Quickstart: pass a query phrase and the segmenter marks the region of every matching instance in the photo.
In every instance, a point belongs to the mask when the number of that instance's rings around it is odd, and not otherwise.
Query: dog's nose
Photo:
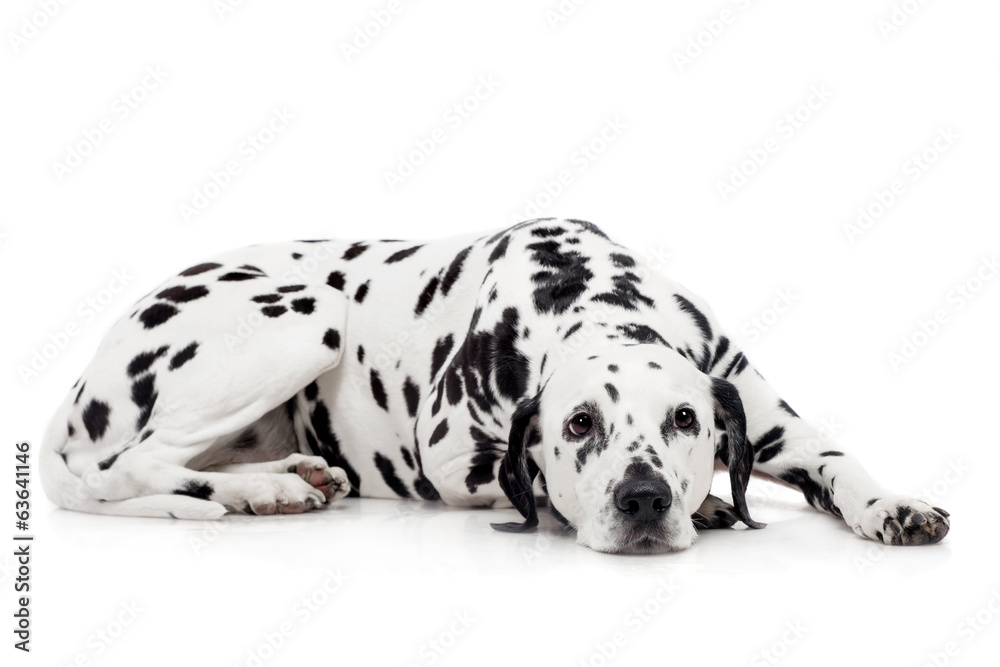
[[[670,507],[672,500],[672,495],[669,487],[662,478],[655,478],[645,477],[629,479],[621,483],[615,491],[615,500],[617,508],[632,521],[639,522],[650,522],[659,520]]]

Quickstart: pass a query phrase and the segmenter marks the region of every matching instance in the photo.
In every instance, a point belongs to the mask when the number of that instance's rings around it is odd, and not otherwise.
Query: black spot
[[[741,374],[748,364],[748,360],[744,354],[741,352],[736,354],[723,374],[723,378],[728,378],[733,372],[737,375]]]
[[[510,240],[510,235],[505,235],[493,250],[488,259],[491,264],[497,260],[502,258],[505,256]]]
[[[438,383],[435,390],[435,399],[432,405],[432,410],[431,412],[432,416],[436,416],[441,408],[444,395],[444,378],[442,378]]]
[[[565,229],[558,227],[537,227],[531,231],[531,235],[542,238],[558,237],[566,233]]]
[[[874,504],[880,500],[880,498],[875,497],[877,498],[872,498],[866,502],[866,507],[870,507]]]
[[[266,317],[276,318],[282,315],[287,312],[287,308],[283,306],[279,305],[270,305],[262,308],[261,311]]]
[[[304,394],[307,400],[315,401],[318,395],[318,384],[314,381],[307,385],[304,389]]]
[[[209,500],[214,492],[213,487],[207,482],[201,482],[194,480],[189,480],[184,486],[172,492],[177,495],[184,495],[203,500]]]
[[[136,430],[142,430],[145,426],[149,419],[154,405],[157,399],[158,395],[155,389],[155,376],[152,374],[146,374],[141,377],[132,384],[131,389],[131,397],[134,404],[140,409],[140,414],[136,423]]]
[[[107,458],[99,462],[98,465],[99,470],[105,471],[111,467],[115,462],[120,455],[121,451],[113,454]]]
[[[650,454],[650,461],[656,468],[661,469],[663,465],[661,460],[651,446],[646,447],[646,452]]]
[[[533,251],[531,259],[545,269],[532,275],[532,279],[536,286],[532,296],[537,313],[551,312],[559,315],[570,308],[587,288],[588,281],[593,278],[593,274],[586,265],[590,259],[575,250],[562,251],[558,242],[553,240],[530,244],[525,248]]]
[[[453,406],[457,405],[461,400],[463,395],[462,388],[462,380],[456,367],[452,364],[446,372],[445,377],[446,396],[449,404]]]
[[[258,303],[272,304],[276,303],[282,299],[282,296],[278,294],[266,294],[252,297],[251,301]]]
[[[633,268],[635,265],[635,261],[631,256],[619,253],[611,253],[610,258],[615,267],[620,268]]]
[[[619,393],[616,387],[610,383],[606,383],[604,386],[613,403],[617,403],[619,399]]]
[[[378,405],[385,410],[388,411],[387,402],[387,397],[384,386],[380,378],[379,373],[374,369],[370,369],[370,385],[373,397]]]
[[[782,452],[784,443],[779,441],[761,449],[757,455],[757,463],[764,463],[770,460]]]
[[[389,264],[395,263],[403,260],[411,256],[420,249],[423,245],[419,245],[403,250],[398,251],[389,256],[384,263]]]
[[[504,310],[501,320],[497,324],[494,331],[496,381],[499,393],[514,401],[519,400],[526,392],[530,372],[528,360],[516,347],[519,315],[518,310],[512,306]]]
[[[400,452],[405,464],[411,469],[415,469],[414,461],[412,455],[406,447],[402,446],[400,448]]]
[[[179,310],[173,306],[167,303],[158,302],[149,307],[140,314],[139,318],[146,329],[151,329],[164,323],[177,314]]]
[[[369,246],[361,242],[355,242],[345,252],[342,259],[347,260],[352,260],[360,255],[367,250]]]
[[[667,347],[671,347],[667,341],[655,330],[648,326],[636,323],[628,323],[621,325],[617,325],[616,329],[622,332],[623,335],[630,339],[642,344],[660,344]]]
[[[608,292],[602,292],[591,297],[592,301],[605,303],[633,311],[638,310],[638,302],[650,307],[654,307],[655,303],[652,299],[640,292],[638,288],[641,278],[633,272],[627,272],[612,277],[612,290]]]
[[[362,345],[358,345],[357,350],[357,359],[359,363],[363,363],[365,356],[365,350]]]
[[[222,265],[218,263],[202,263],[191,267],[183,271],[178,275],[183,276],[192,276],[196,275],[221,267]]]
[[[420,393],[418,387],[408,375],[404,380],[403,389],[403,393],[408,413],[411,418],[415,418],[419,407]]]
[[[81,418],[91,440],[96,441],[102,437],[105,433],[109,424],[110,407],[105,403],[96,399],[92,399],[83,410]]]
[[[832,495],[828,489],[812,480],[807,471],[801,468],[792,468],[778,475],[784,481],[799,488],[803,493],[807,501],[814,507],[826,510],[842,518],[842,513],[833,501]]]
[[[441,290],[443,295],[447,295],[460,275],[465,261],[473,248],[471,246],[463,249],[455,256],[448,268],[441,282]]]
[[[725,355],[728,351],[730,343],[728,337],[722,336],[716,349],[713,357],[708,367],[708,370],[712,370]]]
[[[163,290],[156,295],[157,298],[164,299],[177,303],[183,303],[192,301],[207,296],[210,291],[204,286],[200,285],[188,287],[178,285]]]
[[[67,426],[68,437],[73,437],[75,434],[75,429],[72,424],[73,423],[68,423]]]
[[[370,281],[367,281],[358,287],[354,296],[354,300],[359,304],[363,302],[368,292],[369,288]]]
[[[148,370],[155,360],[165,355],[170,346],[162,346],[154,352],[143,352],[135,356],[130,362],[127,368],[127,374],[131,379],[142,373]]]
[[[594,420],[594,425],[587,439],[576,451],[576,469],[579,473],[586,464],[590,454],[594,454],[598,456],[607,449],[610,439],[606,436],[603,424],[600,418],[600,414],[596,412],[597,419]]]
[[[74,400],[74,404],[77,404],[79,401],[86,385],[86,382],[83,382]]]
[[[650,369],[658,370],[662,369],[662,366],[661,366],[655,362],[651,361],[647,364]]]
[[[682,310],[690,315],[701,332],[702,336],[705,340],[711,340],[713,336],[711,327],[706,316],[692,303],[687,299],[681,295],[675,293],[674,298]]]
[[[284,286],[277,288],[277,292],[282,293],[290,293],[297,292],[301,291],[305,289],[305,285],[298,284],[292,285]]]
[[[603,238],[608,239],[607,235],[596,225],[590,222],[576,219],[567,219],[567,221],[581,226],[584,230]]]
[[[832,450],[828,451],[825,451],[819,454],[822,457],[827,457],[834,456],[839,457],[844,456],[843,452]]]
[[[332,429],[329,413],[323,401],[317,401],[312,411],[310,420],[315,436],[306,428],[306,439],[311,451],[318,454],[324,458],[330,466],[343,468],[351,485],[349,496],[358,497],[360,488],[360,478],[357,472],[344,456],[341,450],[339,441]]]
[[[261,269],[253,265],[248,264],[244,264],[236,268],[243,270],[252,271],[263,274],[266,273]]]
[[[784,434],[784,429],[780,426],[775,426],[760,437],[753,445],[754,452],[758,454],[765,448],[781,440]]]
[[[303,255],[300,253],[295,252],[297,253],[291,253],[292,258],[297,260],[302,258]]]
[[[422,291],[419,297],[414,311],[416,316],[420,316],[432,301],[436,293],[440,280],[436,275],[427,284]]]
[[[779,407],[785,411],[789,414],[794,417],[799,417],[799,415],[790,407],[788,403],[783,400],[779,400]]]
[[[490,483],[496,478],[495,471],[495,463],[502,458],[502,454],[494,451],[480,451],[475,454],[472,459],[470,468],[465,480],[466,486],[470,493],[476,493],[479,486]],[[529,467],[534,464],[529,458]]]
[[[345,275],[340,271],[334,271],[329,274],[326,284],[338,290],[344,291],[345,283]]]
[[[447,335],[438,339],[435,345],[432,355],[431,373],[430,378],[432,383],[443,364],[452,350],[454,342],[452,334]]]
[[[229,272],[217,278],[219,281],[236,282],[249,280],[261,277],[261,274],[254,274],[243,272]]]
[[[618,373],[619,371],[619,367],[615,364],[611,364],[606,368],[612,373]]]
[[[303,314],[311,314],[315,308],[315,298],[301,298],[292,301],[291,305],[293,311]]]
[[[479,486],[492,482],[495,478],[495,463],[502,458],[506,448],[506,441],[488,434],[475,426],[470,426],[470,435],[475,443],[476,453],[473,457],[470,468],[465,481],[466,486],[470,493],[476,493]],[[525,444],[530,446],[530,442]]]
[[[380,453],[376,452],[374,456],[374,461],[377,468],[381,474],[384,482],[394,493],[403,498],[410,498],[411,495],[400,478],[397,476],[393,462]]]
[[[339,350],[340,346],[340,335],[338,331],[334,329],[328,329],[324,335],[322,343],[332,350]]]
[[[193,342],[172,356],[169,365],[169,370],[173,371],[182,366],[196,355],[197,349],[199,345],[197,342]]]
[[[447,434],[449,429],[448,426],[447,419],[443,419],[434,429],[428,443],[428,447],[433,446],[442,440]]]
[[[578,322],[568,328],[563,337],[564,340],[568,339],[575,333],[582,328],[583,324],[582,322]]]
[[[149,438],[154,432],[155,431],[151,429],[142,433],[141,437],[140,438],[140,442],[142,442]]]

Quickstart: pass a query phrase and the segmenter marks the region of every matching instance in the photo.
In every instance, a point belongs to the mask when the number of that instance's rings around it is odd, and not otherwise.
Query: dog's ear
[[[532,419],[538,416],[541,394],[521,403],[514,412],[512,418],[507,451],[501,463],[499,475],[499,483],[506,496],[525,519],[523,523],[512,522],[504,523],[490,523],[494,529],[506,532],[523,532],[536,528],[538,521],[533,486],[534,477],[538,472],[538,466],[528,459],[526,439]]]
[[[711,378],[713,399],[716,412],[716,420],[725,426],[728,445],[726,450],[717,452],[728,464],[733,501],[737,515],[743,523],[752,528],[763,528],[766,524],[754,521],[749,515],[745,494],[754,461],[753,447],[747,442],[745,413],[739,393],[733,384],[723,379]]]

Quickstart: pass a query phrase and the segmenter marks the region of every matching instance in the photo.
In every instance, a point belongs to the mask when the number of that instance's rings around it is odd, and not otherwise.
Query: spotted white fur
[[[47,495],[61,507],[97,513],[214,520],[227,512],[296,513],[322,507],[348,493],[374,497],[440,499],[451,505],[517,508],[524,521],[494,524],[499,530],[530,530],[537,522],[537,499],[545,495],[554,514],[575,528],[579,543],[607,552],[650,552],[683,549],[696,539],[696,529],[731,525],[739,520],[755,528],[744,498],[751,469],[802,489],[810,504],[843,518],[859,535],[892,544],[939,542],[950,527],[947,512],[879,488],[853,457],[838,450],[815,451],[818,433],[795,414],[750,364],[699,297],[639,261],[589,222],[549,219],[530,221],[496,233],[431,241],[299,241],[242,248],[189,268],[144,297],[115,325],[59,409],[45,438],[42,478]],[[733,505],[708,494],[715,465],[729,468]]]

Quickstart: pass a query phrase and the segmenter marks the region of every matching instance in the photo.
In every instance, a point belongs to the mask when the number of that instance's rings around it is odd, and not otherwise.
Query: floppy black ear
[[[523,523],[512,522],[504,523],[491,523],[492,528],[506,532],[524,532],[536,528],[538,521],[533,486],[534,477],[538,472],[538,467],[528,460],[526,449],[526,434],[532,418],[538,415],[541,393],[532,398],[521,403],[513,413],[507,451],[501,463],[499,475],[499,483],[506,496],[525,519]]]
[[[766,524],[757,522],[750,518],[746,502],[745,493],[754,462],[754,453],[746,438],[746,418],[739,392],[733,384],[723,379],[711,378],[717,421],[724,423],[727,433],[728,451],[722,453],[728,464],[733,500],[737,515],[743,523],[752,528],[763,528]]]

